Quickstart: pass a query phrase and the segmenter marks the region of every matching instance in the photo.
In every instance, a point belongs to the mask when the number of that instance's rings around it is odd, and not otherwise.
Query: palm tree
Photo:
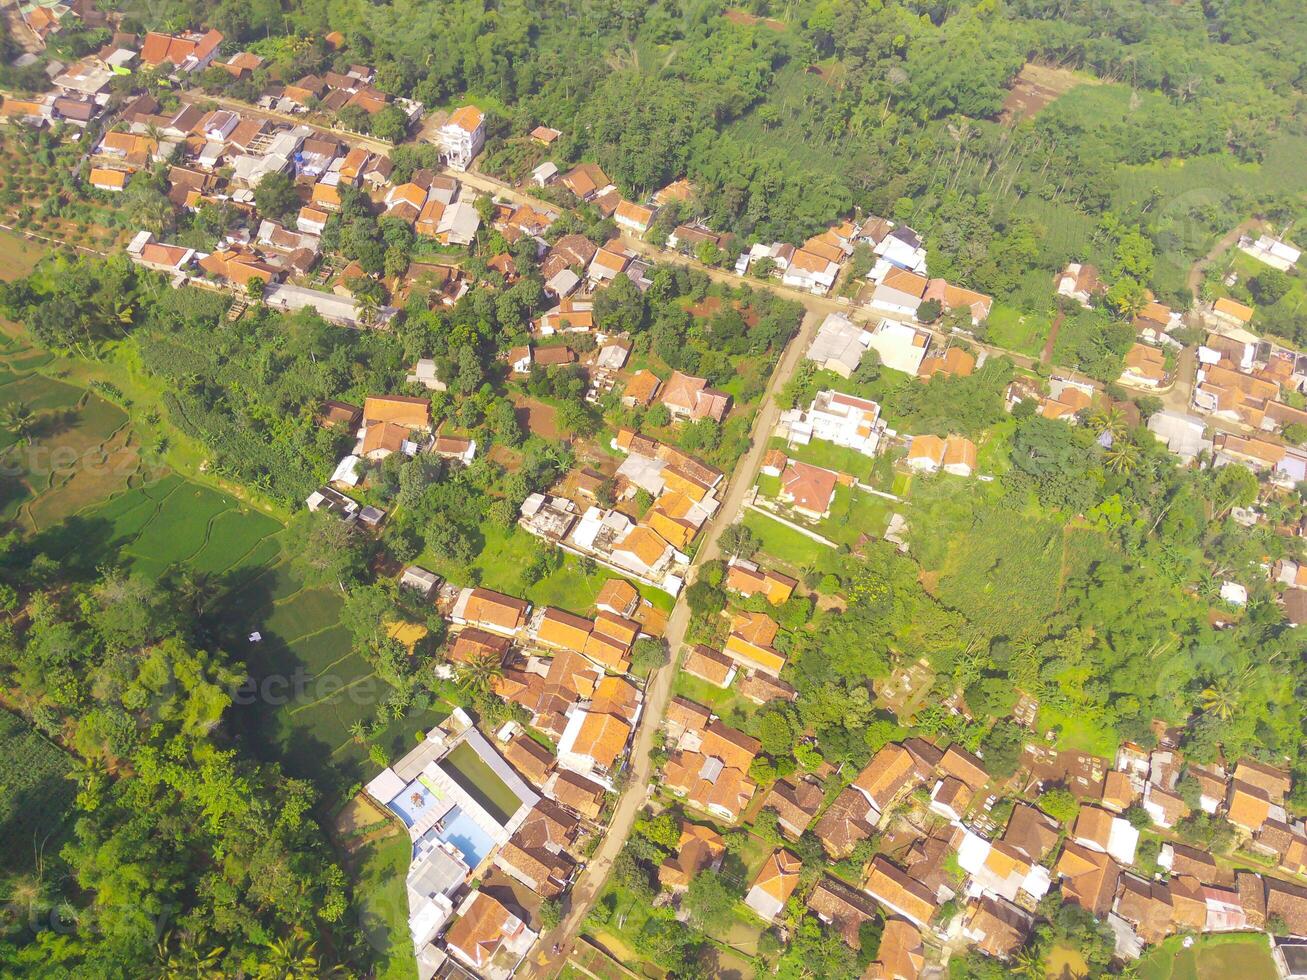
[[[499,658],[492,653],[460,663],[456,671],[457,684],[474,693],[484,694],[492,690],[496,681],[503,677],[503,666]]]
[[[367,727],[362,720],[357,720],[350,725],[348,730],[354,742],[360,744],[366,741],[367,735]]]
[[[1201,705],[1204,711],[1211,714],[1226,722],[1238,711],[1241,699],[1238,683],[1228,678],[1221,678],[1201,692]]]
[[[261,980],[308,980],[337,973],[335,969],[321,969],[315,953],[315,944],[301,934],[282,939],[273,939],[265,943],[266,957],[257,967],[255,974]]]
[[[1124,416],[1120,409],[1113,405],[1097,408],[1090,412],[1088,420],[1092,428],[1099,433],[1106,432],[1110,433],[1114,442],[1120,439],[1126,432],[1126,426]]]
[[[1012,971],[1014,975],[1023,976],[1035,980],[1043,980],[1047,972],[1043,955],[1037,947],[1027,946],[1020,951],[1013,960]]]
[[[171,950],[173,934],[167,932],[156,946],[156,964],[154,976],[158,980],[207,980],[224,976],[224,971],[219,967],[226,948],[220,946],[203,949],[203,936],[182,936],[178,941],[176,950]]]
[[[35,427],[36,415],[26,404],[20,401],[6,403],[0,411],[0,423],[22,443],[27,443]]]
[[[1127,474],[1133,471],[1139,462],[1139,450],[1135,444],[1124,440],[1118,440],[1104,453],[1108,469],[1117,474]]]

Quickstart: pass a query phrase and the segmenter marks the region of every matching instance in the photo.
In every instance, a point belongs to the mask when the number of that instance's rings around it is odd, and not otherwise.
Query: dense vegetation
[[[325,939],[337,950],[331,958],[349,958],[352,939],[338,929],[350,909],[346,882],[312,813],[317,797],[310,784],[285,777],[275,765],[251,761],[232,742],[225,722],[245,671],[214,644],[214,621],[199,614],[207,596],[203,581],[181,573],[159,583],[111,569],[86,582],[69,582],[59,567],[10,535],[4,539],[5,598],[8,608],[24,607],[27,618],[21,628],[6,618],[0,636],[0,666],[8,688],[21,690],[23,708],[38,730],[75,752],[76,801],[59,792],[64,773],[43,766],[39,779],[18,802],[31,807],[41,798],[73,808],[75,820],[61,847],[46,850],[25,813],[7,815],[5,833],[13,851],[38,849],[8,866],[8,893],[25,904],[0,949],[4,972],[29,976],[138,976],[169,971],[326,970],[314,948]],[[58,831],[62,806],[46,813],[47,831]]]

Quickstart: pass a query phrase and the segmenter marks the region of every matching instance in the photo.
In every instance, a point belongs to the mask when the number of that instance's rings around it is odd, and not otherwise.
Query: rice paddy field
[[[1271,953],[1266,935],[1261,933],[1201,936],[1189,947],[1185,948],[1180,937],[1173,937],[1160,945],[1139,960],[1137,976],[1143,980],[1225,980],[1236,977],[1240,980],[1274,980],[1280,975]]]

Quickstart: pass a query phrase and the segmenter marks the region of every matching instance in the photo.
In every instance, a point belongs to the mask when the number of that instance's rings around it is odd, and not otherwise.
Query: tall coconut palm
[[[1242,697],[1242,693],[1237,682],[1229,678],[1221,678],[1201,692],[1201,705],[1204,711],[1224,721],[1228,720],[1238,711]]]
[[[1106,450],[1104,456],[1108,469],[1117,474],[1124,475],[1131,473],[1137,467],[1139,460],[1139,448],[1133,443],[1119,438],[1113,443],[1112,447]]]
[[[336,968],[323,968],[317,959],[315,944],[302,934],[289,937],[272,939],[264,944],[265,954],[254,975],[262,980],[315,980],[320,977],[340,975]]]
[[[459,685],[470,692],[482,694],[490,692],[493,688],[496,681],[503,677],[503,667],[499,657],[493,654],[487,654],[459,664],[456,670],[456,680]]]
[[[1100,433],[1105,432],[1110,433],[1114,441],[1119,440],[1126,433],[1126,425],[1124,416],[1120,409],[1113,405],[1093,409],[1089,414],[1088,421],[1093,430]]]
[[[1037,947],[1027,946],[1017,953],[1012,963],[1012,974],[1025,977],[1031,980],[1043,980],[1048,975],[1043,955]]]
[[[21,443],[26,443],[30,438],[35,428],[37,417],[30,407],[20,400],[5,404],[0,410],[0,423]]]
[[[203,935],[194,936],[184,934],[174,940],[173,933],[167,933],[156,946],[156,962],[153,975],[157,980],[207,980],[219,978],[225,975],[221,967],[221,960],[226,948],[206,946]]]

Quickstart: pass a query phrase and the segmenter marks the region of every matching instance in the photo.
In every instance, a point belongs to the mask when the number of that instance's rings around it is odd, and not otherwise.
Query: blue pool
[[[476,868],[490,851],[494,843],[491,837],[457,806],[454,806],[441,822],[443,829],[435,832],[438,838],[452,845],[462,853],[469,868]]]

